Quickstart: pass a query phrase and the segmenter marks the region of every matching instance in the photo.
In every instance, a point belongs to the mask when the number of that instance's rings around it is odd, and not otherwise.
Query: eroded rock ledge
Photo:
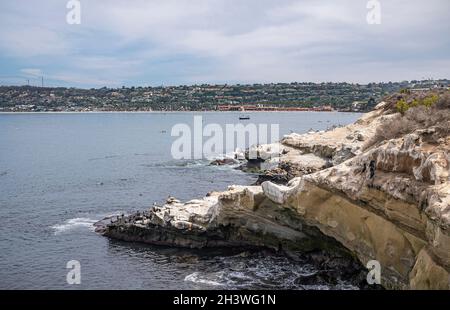
[[[288,167],[289,182],[284,185],[264,181],[261,186],[230,186],[227,191],[210,193],[204,198],[183,203],[171,198],[162,206],[158,206],[142,213],[116,219],[99,229],[104,235],[118,239],[174,246],[197,248],[216,246],[262,246],[277,250],[304,251],[323,249],[340,252],[343,248],[365,265],[370,260],[378,260],[381,265],[382,285],[388,288],[403,289],[450,289],[450,184],[449,180],[450,140],[449,135],[440,135],[438,140],[429,138],[438,130],[433,127],[419,129],[401,137],[380,142],[368,147],[364,144],[374,137],[377,126],[383,126],[387,120],[399,116],[394,113],[386,113],[381,103],[376,110],[367,114],[354,124],[330,131],[300,135],[293,134],[285,137],[278,146],[282,154],[279,160],[279,167]],[[274,146],[258,146],[258,152],[269,152]]]
[[[315,227],[305,226],[303,221],[294,211],[275,204],[265,195],[261,186],[230,186],[226,192],[212,192],[206,197],[182,203],[174,198],[169,198],[164,206],[156,206],[142,213],[136,213],[129,216],[112,218],[110,223],[105,226],[99,226],[97,230],[108,236],[131,241],[139,241],[153,244],[193,248],[214,247],[264,247],[276,250],[301,251],[308,251],[326,247],[331,250],[341,251],[338,243],[332,238],[327,238]]]

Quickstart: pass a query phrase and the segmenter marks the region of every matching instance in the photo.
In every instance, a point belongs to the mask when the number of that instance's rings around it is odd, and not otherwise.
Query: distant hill
[[[88,89],[20,86],[0,86],[0,111],[8,112],[19,111],[166,111],[184,111],[217,110],[218,105],[253,105],[287,107],[317,107],[328,106],[341,111],[369,111],[384,96],[402,89],[419,88],[448,88],[449,80],[443,80],[433,81],[413,81],[361,84],[339,83],[281,83],[241,85],[211,85],[207,84],[186,86],[134,87]]]

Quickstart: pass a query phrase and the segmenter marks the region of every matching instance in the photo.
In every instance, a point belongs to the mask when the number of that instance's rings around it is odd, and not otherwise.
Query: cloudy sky
[[[66,22],[68,0],[0,0],[0,84],[7,85],[25,84],[28,78],[31,84],[40,84],[40,76],[44,76],[46,84],[54,86],[99,87],[194,84],[199,83],[244,83],[310,81],[314,82],[343,81],[363,83],[381,81],[395,81],[428,78],[450,78],[450,0],[381,0],[381,25],[371,25],[366,22],[368,0],[187,0],[81,0],[81,25],[71,25]]]

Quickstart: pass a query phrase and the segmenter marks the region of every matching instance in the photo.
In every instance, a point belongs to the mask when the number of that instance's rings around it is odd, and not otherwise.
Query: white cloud
[[[51,56],[68,54],[69,50],[67,45],[63,38],[55,31],[39,27],[26,27],[18,29],[14,27],[0,27],[0,48],[8,55],[18,57],[50,56]]]
[[[180,83],[201,81],[238,81],[247,82],[276,81],[343,80],[367,82],[373,80],[415,79],[427,71],[432,75],[449,76],[448,66],[443,66],[449,59],[450,40],[448,34],[450,1],[444,0],[414,1],[410,0],[382,1],[382,25],[370,25],[366,23],[366,1],[356,0],[303,0],[270,1],[266,0],[187,0],[129,1],[121,0],[107,1],[82,1],[82,24],[76,27],[65,24],[65,7],[57,0],[42,1],[38,11],[31,8],[25,0],[0,4],[6,8],[0,12],[0,53],[24,63],[21,67],[39,67],[55,75],[63,71],[94,81],[113,81],[117,83],[140,84],[151,82]]]

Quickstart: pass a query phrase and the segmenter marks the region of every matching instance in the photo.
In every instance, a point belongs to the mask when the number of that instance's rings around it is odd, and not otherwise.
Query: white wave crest
[[[211,279],[207,279],[206,277],[202,277],[199,272],[195,272],[191,274],[190,274],[185,277],[184,281],[190,282],[203,284],[215,286],[222,286],[225,285],[221,283],[213,280]],[[224,273],[220,272],[219,273],[212,275],[215,277],[222,278],[223,274]]]
[[[75,229],[84,228],[88,228],[92,230],[96,229],[93,225],[93,224],[98,221],[93,219],[87,218],[75,218],[67,220],[62,224],[57,224],[50,227],[55,230],[54,231],[55,235],[56,235],[70,231]]]

